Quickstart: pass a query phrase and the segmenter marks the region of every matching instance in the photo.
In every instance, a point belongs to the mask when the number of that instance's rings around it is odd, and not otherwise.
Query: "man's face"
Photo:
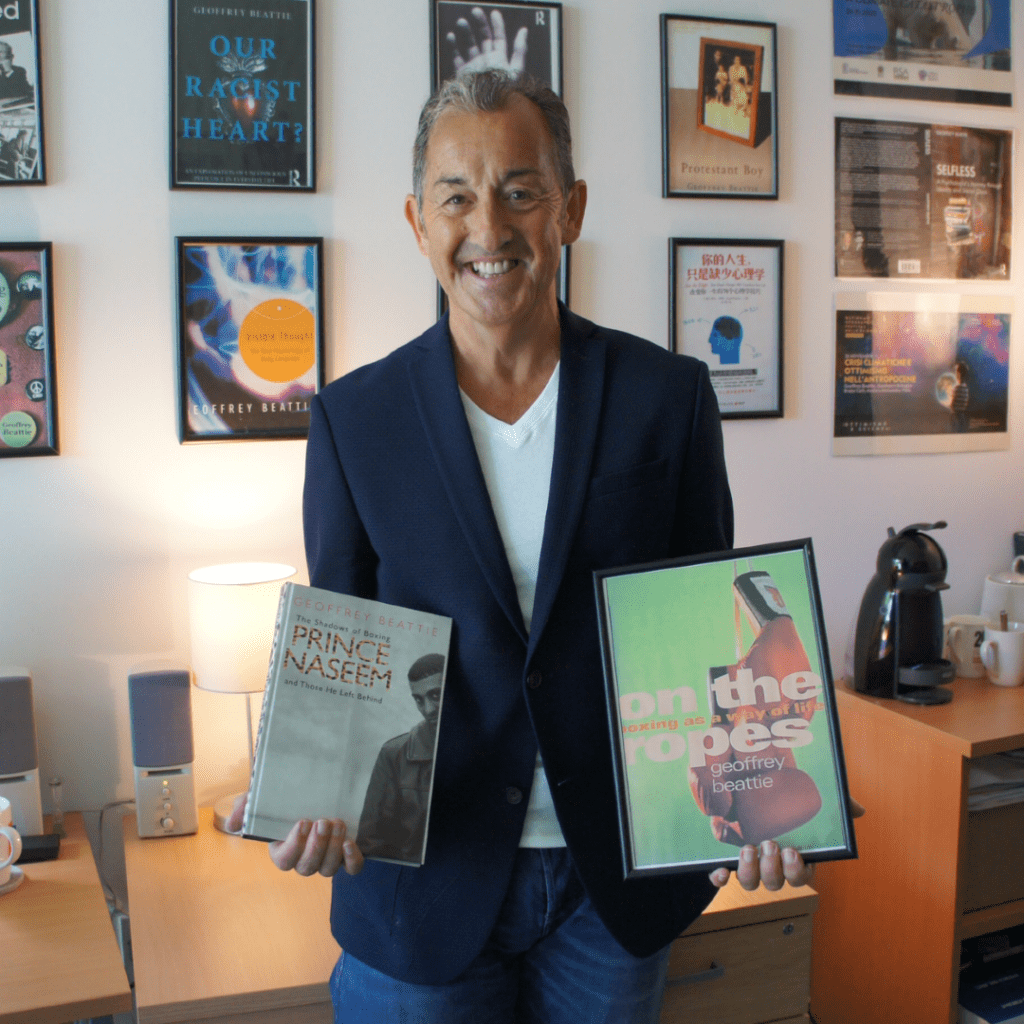
[[[431,727],[436,728],[439,714],[441,698],[441,675],[435,675],[410,683],[412,695],[420,712]]]
[[[555,278],[563,244],[571,244],[579,235],[586,198],[585,184],[577,181],[567,198],[562,196],[553,153],[553,147],[541,113],[532,102],[516,94],[504,110],[488,113],[467,113],[450,110],[439,116],[428,143],[421,212],[413,196],[406,198],[406,215],[449,300],[452,327],[494,328],[525,326],[538,314],[556,312]]]
[[[0,45],[0,67],[6,74],[11,71],[13,64],[13,52],[8,45]]]

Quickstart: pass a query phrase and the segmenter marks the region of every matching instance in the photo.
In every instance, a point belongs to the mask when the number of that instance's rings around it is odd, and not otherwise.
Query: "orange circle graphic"
[[[269,382],[282,383],[297,380],[313,366],[315,361],[315,320],[311,311],[295,301],[280,298],[265,301],[252,309],[243,321],[239,334],[239,351],[244,362],[256,375]]]

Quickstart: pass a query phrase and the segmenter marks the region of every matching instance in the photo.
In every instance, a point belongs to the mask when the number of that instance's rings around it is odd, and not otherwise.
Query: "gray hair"
[[[567,197],[576,179],[572,162],[572,145],[568,111],[559,96],[544,84],[527,75],[517,78],[501,70],[489,69],[483,71],[461,75],[446,82],[426,103],[421,111],[413,152],[413,189],[418,207],[422,210],[423,188],[429,138],[439,117],[448,110],[470,113],[488,113],[504,109],[515,95],[521,95],[536,105],[542,115],[553,145],[553,153],[563,195]]]

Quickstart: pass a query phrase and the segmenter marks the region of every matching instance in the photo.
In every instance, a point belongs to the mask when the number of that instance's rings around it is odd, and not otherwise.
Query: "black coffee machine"
[[[947,560],[939,544],[925,532],[947,527],[945,522],[930,524],[915,524],[898,531],[888,528],[888,538],[879,551],[875,573],[862,599],[856,630],[854,654],[854,686],[857,691],[919,704],[941,704],[952,700],[952,691],[939,686],[955,679],[955,667],[943,657],[943,616],[939,591],[946,589]]]

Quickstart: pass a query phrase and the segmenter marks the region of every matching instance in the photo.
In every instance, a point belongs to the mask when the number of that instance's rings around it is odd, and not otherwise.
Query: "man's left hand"
[[[793,886],[809,885],[814,875],[814,864],[805,864],[798,851],[790,847],[782,849],[774,841],[768,840],[762,843],[759,850],[752,845],[744,846],[740,852],[739,864],[736,870],[737,879],[742,888],[751,892],[763,884],[766,889],[773,891],[779,890],[787,882]],[[720,867],[710,874],[710,879],[715,886],[720,888],[727,884],[732,873],[727,867]]]

